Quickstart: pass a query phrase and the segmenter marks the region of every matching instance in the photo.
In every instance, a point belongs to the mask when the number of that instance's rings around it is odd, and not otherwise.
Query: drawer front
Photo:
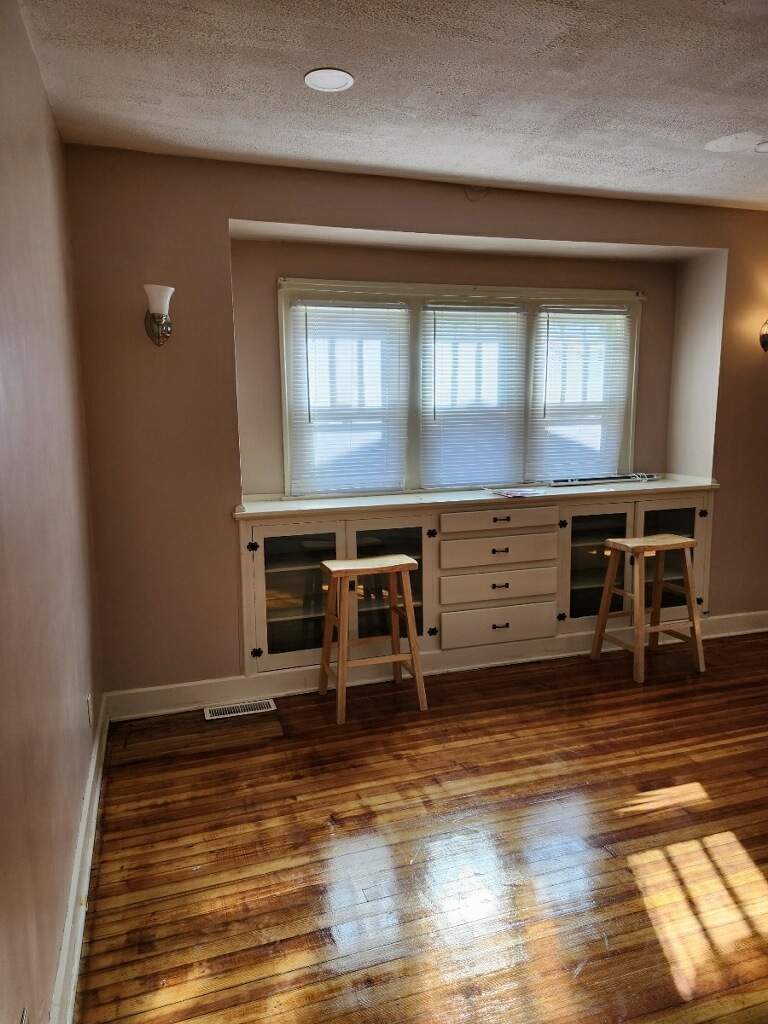
[[[556,624],[556,601],[548,601],[540,603],[446,612],[441,614],[441,645],[443,649],[451,649],[553,636]]]
[[[440,594],[441,604],[470,604],[475,602],[555,594],[557,587],[557,567],[551,567],[511,570],[504,572],[491,572],[442,577],[440,581]]]
[[[557,555],[558,538],[556,532],[440,541],[440,564],[442,569],[489,565],[554,560]]]
[[[557,525],[560,510],[556,506],[521,508],[492,508],[475,511],[440,514],[440,528],[443,533],[457,533],[461,532],[472,533],[480,531],[525,528]]]

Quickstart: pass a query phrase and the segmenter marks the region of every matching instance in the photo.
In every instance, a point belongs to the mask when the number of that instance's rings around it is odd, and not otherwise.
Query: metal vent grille
[[[276,711],[276,705],[273,699],[261,699],[263,700],[249,701],[227,705],[208,707],[204,707],[204,715],[206,720],[233,717],[249,714]]]

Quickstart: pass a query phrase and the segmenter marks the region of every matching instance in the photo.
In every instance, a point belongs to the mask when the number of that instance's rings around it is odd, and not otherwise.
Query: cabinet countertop
[[[667,475],[660,479],[643,481],[639,480],[594,484],[579,484],[551,487],[521,485],[507,488],[516,492],[514,496],[501,495],[490,489],[481,488],[434,492],[427,491],[364,495],[306,497],[308,498],[246,496],[233,514],[237,520],[292,518],[299,516],[320,516],[329,514],[390,513],[402,510],[449,511],[453,509],[484,506],[490,503],[508,506],[523,506],[527,504],[563,504],[575,499],[596,499],[637,500],[656,498],[675,493],[715,489],[719,486],[713,478]]]

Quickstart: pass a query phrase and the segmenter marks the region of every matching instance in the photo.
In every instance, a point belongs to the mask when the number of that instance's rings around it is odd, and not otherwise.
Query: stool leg
[[[332,576],[329,580],[323,635],[320,669],[320,676],[318,690],[320,694],[326,694],[328,683],[328,670],[330,659],[334,626],[338,620],[337,607],[338,583],[337,578]]]
[[[699,613],[695,598],[691,551],[689,547],[683,550],[683,573],[691,635],[694,651],[694,659],[695,667],[698,672],[705,672],[705,666]]]
[[[632,568],[633,578],[633,610],[634,680],[638,683],[644,683],[645,666],[645,555],[642,551],[634,555],[634,563]]]
[[[661,619],[661,606],[665,565],[665,551],[661,550],[655,553],[654,573],[650,622],[650,626],[659,626]],[[660,635],[657,631],[650,633],[649,648],[656,649],[659,645]]]
[[[389,578],[389,604],[391,647],[392,655],[399,655],[401,651],[400,628],[400,617],[398,613],[399,600],[398,591],[398,574],[393,572],[388,574]],[[398,661],[393,663],[393,677],[395,684],[402,684],[402,664]]]
[[[611,549],[609,558],[603,590],[590,657],[594,660],[598,660],[600,656],[612,598],[611,589],[614,588],[621,552]]]
[[[338,624],[338,649],[337,672],[337,726],[345,723],[346,688],[347,666],[349,650],[349,580],[343,576],[340,582]]]
[[[427,711],[428,707],[421,664],[411,587],[408,571],[401,571],[400,574],[406,620],[406,631],[417,690],[420,710]]]

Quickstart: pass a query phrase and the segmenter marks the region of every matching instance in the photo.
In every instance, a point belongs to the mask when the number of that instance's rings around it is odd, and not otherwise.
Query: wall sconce
[[[768,352],[768,319],[763,324],[761,328],[759,337],[761,346],[764,352]]]
[[[172,330],[172,323],[169,314],[169,305],[171,296],[175,289],[169,286],[145,284],[144,288],[147,295],[149,307],[146,313],[144,322],[146,331],[151,340],[158,346],[162,346],[170,337]]]

